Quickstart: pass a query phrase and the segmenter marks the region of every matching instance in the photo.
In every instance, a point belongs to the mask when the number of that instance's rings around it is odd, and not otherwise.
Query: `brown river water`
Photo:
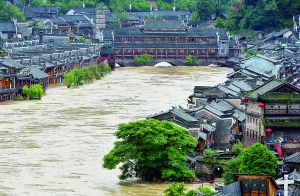
[[[120,181],[117,176],[121,173],[118,169],[108,170],[102,168],[102,157],[112,149],[115,138],[113,134],[116,130],[118,124],[145,118],[151,114],[170,109],[171,107],[180,105],[185,108],[187,103],[187,97],[192,94],[195,85],[216,85],[225,81],[228,73],[233,69],[223,68],[195,67],[172,67],[168,68],[146,67],[119,68],[110,75],[91,84],[86,84],[75,89],[69,89],[61,84],[50,86],[42,100],[24,101],[17,102],[11,101],[0,103],[0,195],[18,196],[27,195],[33,196],[50,195],[61,196],[72,195],[88,196],[92,195],[105,196],[130,196],[134,195],[147,196],[164,195],[163,191],[169,184],[144,182],[139,179]],[[188,184],[188,188],[196,188],[200,184]]]

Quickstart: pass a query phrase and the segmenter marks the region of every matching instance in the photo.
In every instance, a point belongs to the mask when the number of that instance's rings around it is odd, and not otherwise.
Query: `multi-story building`
[[[300,135],[299,131],[300,119],[299,115],[300,113],[300,90],[291,84],[281,80],[276,79],[272,79],[259,87],[250,91],[246,91],[243,93],[247,101],[246,116],[246,129],[244,135],[244,146],[247,147],[256,142],[274,143],[274,140],[281,143],[283,155],[288,154],[287,155],[300,150]]]
[[[148,54],[155,58],[165,58],[163,59],[172,58],[184,58],[188,55],[196,57],[204,64],[210,63],[210,60],[219,61],[227,59],[229,56],[229,40],[228,35],[225,29],[219,29],[211,28],[213,29],[191,28],[187,26],[181,21],[149,21],[139,28],[129,28],[125,30],[121,28],[109,29],[104,29],[104,41],[112,43],[115,50],[116,50],[118,59],[133,58],[144,54]]]

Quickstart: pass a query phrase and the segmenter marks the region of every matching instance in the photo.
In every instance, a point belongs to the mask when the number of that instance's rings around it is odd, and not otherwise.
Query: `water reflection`
[[[215,85],[224,81],[231,69],[223,68],[193,67],[178,67],[164,68],[144,67],[142,68],[120,68],[102,80],[73,89],[69,89],[60,84],[51,86],[42,100],[15,102],[11,101],[1,103],[0,118],[0,177],[0,195],[143,195],[163,195],[163,191],[168,185],[132,181],[120,182],[116,175],[120,173],[118,169],[108,170],[102,168],[102,157],[112,149],[115,138],[112,134],[116,131],[118,123],[124,123],[143,118],[151,114],[164,110],[176,105],[186,106],[186,99],[193,91],[194,85]],[[187,185],[192,188],[199,185]]]

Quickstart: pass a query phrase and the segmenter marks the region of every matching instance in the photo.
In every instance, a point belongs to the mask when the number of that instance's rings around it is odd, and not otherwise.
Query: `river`
[[[169,185],[143,182],[138,179],[129,180],[121,182],[117,177],[120,173],[119,169],[109,170],[102,168],[102,157],[112,149],[115,138],[113,134],[116,130],[118,124],[145,118],[151,114],[169,109],[173,106],[179,106],[186,107],[188,96],[192,94],[195,85],[207,85],[212,86],[224,82],[228,73],[233,69],[223,68],[195,67],[173,67],[167,68],[145,67],[129,67],[125,68],[119,68],[104,78],[91,84],[87,84],[74,89],[69,89],[60,84],[50,86],[42,100],[22,101],[10,101],[0,103],[0,195],[18,196],[23,195],[37,196],[54,195],[72,195],[88,196],[92,195],[105,196],[129,196],[136,195],[147,196],[164,195],[163,191]],[[190,184],[187,188],[194,188],[200,185]]]

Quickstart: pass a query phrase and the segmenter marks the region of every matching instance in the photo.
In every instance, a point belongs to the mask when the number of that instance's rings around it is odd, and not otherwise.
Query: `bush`
[[[20,95],[18,95],[14,97],[13,100],[16,101],[23,101],[25,99]]]
[[[190,66],[194,65],[198,65],[199,63],[197,57],[196,57],[189,55],[187,56],[186,57],[186,64]]]
[[[143,54],[142,56],[135,56],[134,61],[134,66],[139,66],[148,65],[150,62],[152,58],[152,56],[147,54]]]
[[[217,192],[213,190],[209,187],[199,187],[198,189],[201,193],[206,194],[214,194]]]
[[[36,99],[41,99],[41,98],[44,94],[44,92],[43,87],[39,84],[35,84],[33,85],[29,88],[27,85],[23,86],[22,91],[22,92],[26,97],[26,99],[31,99],[29,100]]]

